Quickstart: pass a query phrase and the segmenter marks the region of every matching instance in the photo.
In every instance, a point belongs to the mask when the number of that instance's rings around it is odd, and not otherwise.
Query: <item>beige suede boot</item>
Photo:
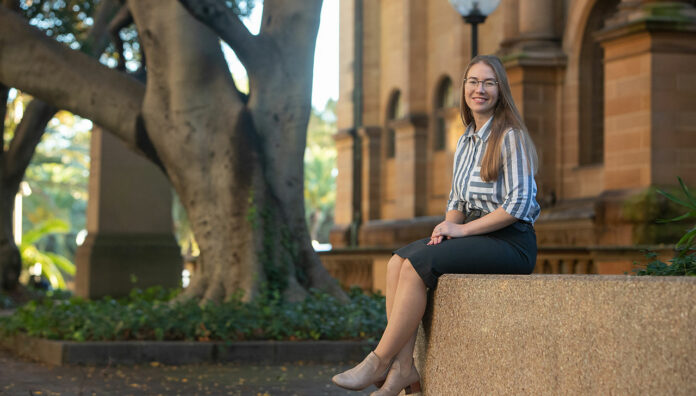
[[[342,373],[336,375],[331,379],[335,384],[343,388],[351,390],[361,390],[371,385],[385,380],[391,364],[382,361],[374,352],[371,352],[363,361],[353,368]]]
[[[420,376],[414,364],[412,363],[410,369],[404,369],[398,360],[393,363],[383,386],[378,390],[372,393],[371,396],[395,396],[405,389],[405,394],[409,394],[421,391],[420,382]]]

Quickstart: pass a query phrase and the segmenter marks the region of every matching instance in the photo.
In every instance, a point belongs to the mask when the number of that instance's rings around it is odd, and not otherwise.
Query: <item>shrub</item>
[[[686,250],[680,250],[675,257],[669,260],[669,264],[658,259],[656,253],[651,251],[645,252],[645,255],[650,261],[644,269],[637,269],[633,271],[640,276],[650,275],[657,276],[696,276],[696,251],[687,252]]]
[[[696,276],[696,249],[694,249],[694,243],[696,236],[696,225],[692,225],[676,244],[677,253],[673,259],[669,260],[670,264],[664,262],[658,259],[656,253],[651,251],[646,252],[646,257],[651,260],[644,269],[637,269],[633,271],[638,275],[675,276]],[[696,200],[680,177],[678,179],[685,198],[680,198],[659,189],[658,192],[666,197],[670,200],[685,208],[687,212],[672,219],[660,220],[661,223],[682,221],[690,219],[696,219]]]
[[[254,340],[311,340],[374,339],[380,336],[386,325],[386,317],[384,311],[384,297],[380,295],[367,295],[358,289],[352,289],[349,294],[351,302],[343,304],[330,295],[314,290],[305,301],[298,303],[286,303],[276,295],[265,296],[248,303],[243,302],[237,297],[221,304],[211,303],[199,305],[197,301],[172,302],[176,293],[156,287],[145,290],[135,290],[126,298],[121,299],[105,298],[100,300],[90,301],[75,297],[63,299],[44,299],[30,302],[20,308],[11,316],[0,319],[0,334],[5,336],[22,333],[41,338],[79,341],[114,340],[184,340],[215,341]]]

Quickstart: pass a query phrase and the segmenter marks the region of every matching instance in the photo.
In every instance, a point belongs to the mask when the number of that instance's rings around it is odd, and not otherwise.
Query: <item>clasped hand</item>
[[[432,233],[431,238],[427,245],[435,245],[441,243],[445,239],[449,239],[463,236],[461,229],[461,224],[457,224],[446,220],[439,224],[435,227]]]

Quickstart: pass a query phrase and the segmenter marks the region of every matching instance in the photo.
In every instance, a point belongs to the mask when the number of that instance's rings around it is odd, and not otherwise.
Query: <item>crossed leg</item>
[[[405,387],[410,390],[410,385],[418,384],[418,374],[412,366],[413,351],[415,344],[417,328],[425,310],[426,300],[426,289],[425,285],[409,261],[394,255],[388,264],[387,279],[387,297],[386,306],[388,321],[387,326],[375,351],[370,353],[361,363],[351,369],[336,375],[331,379],[334,383],[347,389],[360,390],[373,383],[380,383],[390,369],[383,386],[379,389],[380,394],[391,394],[395,391],[399,391]],[[395,370],[391,371],[390,367],[391,361]]]
[[[387,266],[386,308],[388,321],[387,326],[374,353],[384,361],[390,361],[394,356],[399,361],[402,367],[411,367],[418,326],[424,314],[427,300],[426,293],[426,286],[408,259],[404,259],[397,255],[393,255]]]

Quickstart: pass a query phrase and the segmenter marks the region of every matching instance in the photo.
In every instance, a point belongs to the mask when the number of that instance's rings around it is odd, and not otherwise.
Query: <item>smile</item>
[[[479,97],[475,97],[471,99],[476,103],[479,104],[486,102],[489,99]]]

